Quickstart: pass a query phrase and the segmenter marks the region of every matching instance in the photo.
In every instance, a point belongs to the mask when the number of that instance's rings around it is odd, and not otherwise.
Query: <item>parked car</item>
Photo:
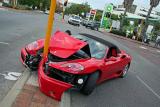
[[[86,26],[86,25],[88,21],[89,20],[83,19],[82,18],[81,25]]]
[[[68,23],[73,25],[80,26],[81,18],[79,16],[75,15],[71,15],[69,18]]]
[[[92,29],[93,30],[97,30],[97,32],[100,26],[100,22],[90,21],[85,25],[87,29],[88,27]]]
[[[63,92],[69,89],[74,89],[78,90],[84,94],[88,95],[92,93],[96,85],[104,81],[112,78],[121,77],[125,77],[127,73],[131,63],[131,56],[126,53],[122,50],[121,50],[114,44],[99,38],[92,35],[82,33],[82,34],[73,35],[69,35],[63,32],[57,31],[51,38],[49,49],[49,53],[47,58],[42,58],[42,54],[44,45],[44,39],[40,39],[30,44],[25,46],[21,51],[21,59],[22,63],[32,69],[38,69],[38,79],[40,90],[47,95],[57,100],[61,100],[61,95],[62,97]]]
[[[44,13],[48,15],[49,14],[49,10],[45,10]]]

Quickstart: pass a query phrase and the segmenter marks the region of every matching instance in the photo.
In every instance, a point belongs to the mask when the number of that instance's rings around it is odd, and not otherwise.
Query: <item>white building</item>
[[[142,8],[137,8],[134,14],[132,13],[128,13],[127,11],[127,17],[130,18],[141,19],[145,19],[148,13],[148,9]],[[125,8],[116,8],[114,9],[112,14],[114,14],[119,15],[124,14]],[[158,15],[158,12],[154,11],[152,11],[150,17],[152,19],[156,19],[154,20],[158,19],[156,20],[160,19],[160,15]]]
[[[145,17],[147,16],[148,12],[149,9],[143,8],[137,8],[136,13],[136,14],[140,16]],[[150,18],[155,19],[160,19],[160,17],[157,12],[153,10],[150,15]]]

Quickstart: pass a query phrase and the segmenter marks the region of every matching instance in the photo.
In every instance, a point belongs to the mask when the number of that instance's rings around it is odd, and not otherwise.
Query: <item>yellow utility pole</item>
[[[65,13],[64,14],[65,10],[66,5],[67,7],[68,0],[65,0],[63,4],[63,8],[62,15],[62,21],[64,21],[64,17]]]
[[[54,22],[54,15],[56,7],[56,0],[51,0],[50,10],[48,18],[48,23],[46,31],[45,42],[44,47],[43,58],[46,58],[48,54],[50,39],[52,31],[52,27]]]

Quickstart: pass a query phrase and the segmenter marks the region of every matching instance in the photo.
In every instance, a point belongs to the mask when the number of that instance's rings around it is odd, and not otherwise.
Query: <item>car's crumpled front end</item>
[[[20,59],[23,65],[27,66],[28,67],[33,70],[37,70],[38,66],[39,63],[41,59],[41,55],[43,51],[44,39],[40,39],[27,45],[23,48],[21,50],[21,54]]]
[[[42,61],[40,63],[38,71],[38,77],[40,90],[47,95],[57,100],[61,100],[61,95],[62,97],[63,92],[71,88],[73,89],[80,90],[83,86],[85,82],[87,79],[87,75],[79,75],[79,72],[82,72],[84,70],[83,66],[77,63],[73,63],[59,62],[49,62],[42,59]]]
[[[40,63],[38,71],[38,78],[40,90],[47,95],[57,100],[61,100],[61,95],[62,97],[63,92],[72,87],[72,84],[71,84],[64,82],[58,80],[50,77],[44,72],[44,65],[43,67],[44,63],[44,61],[43,59]]]
[[[84,70],[84,67],[80,64],[78,62],[79,60],[90,59],[90,55],[86,54],[85,55],[85,51],[89,51],[88,47],[89,48],[87,43],[78,39],[72,37],[62,32],[56,32],[53,38],[51,39],[50,44],[51,42],[49,49],[49,53],[47,57],[47,58],[42,59],[39,65],[38,72],[38,78],[40,90],[47,95],[57,100],[61,100],[61,95],[62,97],[63,92],[71,88],[77,89],[81,89],[83,87],[83,83],[87,80],[87,76],[78,75],[80,74],[78,73]]]

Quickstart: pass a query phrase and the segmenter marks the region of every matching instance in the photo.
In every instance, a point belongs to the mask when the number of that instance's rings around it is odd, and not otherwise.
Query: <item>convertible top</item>
[[[120,53],[121,52],[119,48],[114,44],[110,42],[105,40],[92,35],[83,33],[79,33],[79,34],[87,37],[95,40],[109,47],[110,48],[116,48],[118,53]]]

